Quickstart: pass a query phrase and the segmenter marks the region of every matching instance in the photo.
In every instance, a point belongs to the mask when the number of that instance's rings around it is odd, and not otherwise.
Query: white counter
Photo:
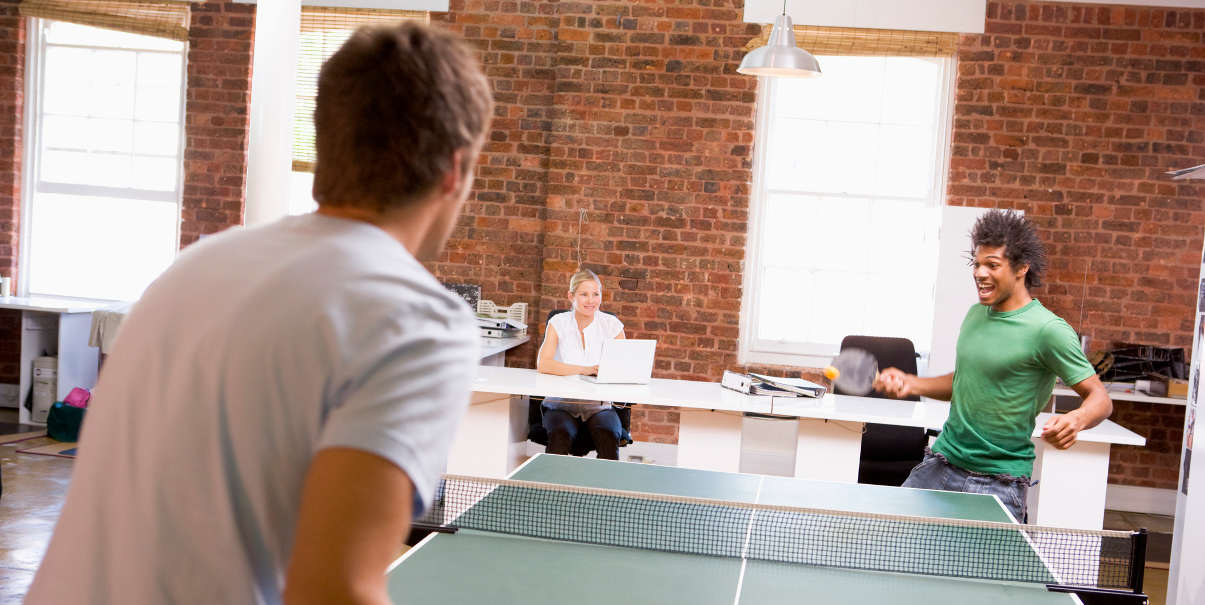
[[[1179,398],[1156,396],[1149,395],[1133,391],[1132,385],[1105,383],[1111,399],[1117,401],[1130,401],[1185,406],[1187,402],[1186,398]],[[1078,394],[1072,389],[1060,386],[1054,389],[1053,396],[1058,397],[1074,397],[1078,398]]]
[[[505,365],[505,352],[511,349],[519,346],[525,343],[529,340],[529,336],[524,336],[504,338],[492,338],[483,336],[481,339],[481,354],[482,364],[492,366],[501,366]]]

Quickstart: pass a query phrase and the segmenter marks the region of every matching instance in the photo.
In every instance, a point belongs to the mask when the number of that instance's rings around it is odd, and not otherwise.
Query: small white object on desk
[[[478,314],[477,319],[478,326],[481,330],[482,336],[489,338],[506,338],[527,336],[527,325],[513,318],[508,318],[486,317]]]
[[[493,301],[481,299],[477,304],[476,313],[480,316],[502,319],[511,319],[525,325],[527,322],[527,313],[528,305],[524,302],[518,302],[514,303],[508,307],[499,307]]]

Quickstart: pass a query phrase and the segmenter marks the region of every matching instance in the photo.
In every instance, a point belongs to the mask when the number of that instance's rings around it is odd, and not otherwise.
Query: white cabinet
[[[99,350],[89,345],[92,311],[118,304],[111,301],[101,301],[36,296],[32,297],[0,297],[0,308],[21,311],[20,373],[18,395],[19,422],[34,424],[30,412],[23,407],[33,385],[32,368],[34,359],[45,354],[58,356],[56,401],[61,401],[73,387],[92,389],[96,384],[99,361]]]

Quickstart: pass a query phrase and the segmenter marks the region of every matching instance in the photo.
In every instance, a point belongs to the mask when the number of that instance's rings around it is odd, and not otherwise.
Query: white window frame
[[[776,78],[759,77],[755,125],[755,139],[748,218],[748,232],[743,280],[738,352],[738,364],[766,364],[805,367],[824,367],[839,351],[840,343],[818,343],[756,342],[758,319],[755,312],[760,303],[762,271],[760,259],[760,244],[764,231],[765,206],[769,193],[764,175],[768,145],[764,134],[770,127],[775,95]],[[943,62],[942,87],[945,92],[939,99],[936,160],[933,164],[936,195],[940,198],[935,206],[936,213],[944,206],[948,182],[957,64],[956,57],[938,58]],[[923,357],[927,357],[931,342],[914,343]]]
[[[35,191],[85,196],[92,195],[171,203],[176,207],[175,233],[172,240],[176,242],[175,254],[179,253],[179,246],[185,175],[185,152],[187,145],[186,118],[187,96],[188,44],[183,51],[180,98],[177,181],[175,191],[152,191],[139,189],[53,183],[39,184],[42,122],[41,102],[44,80],[46,41],[43,32],[44,19],[31,18],[27,24],[25,80],[21,213],[19,223],[19,286],[15,294],[21,296],[42,295],[29,289],[31,241],[33,221],[33,207]]]

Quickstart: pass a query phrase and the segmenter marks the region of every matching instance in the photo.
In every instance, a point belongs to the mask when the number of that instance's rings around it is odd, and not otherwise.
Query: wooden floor
[[[69,458],[16,453],[17,445],[0,445],[0,476],[3,480],[3,492],[0,496],[0,605],[17,605],[21,603],[46,548],[67,489],[73,463]]]
[[[14,445],[0,445],[0,475],[3,479],[3,492],[0,496],[0,605],[17,605],[21,603],[46,548],[67,489],[73,463],[72,459],[16,453]],[[1168,574],[1165,564],[1156,563],[1146,568],[1144,584],[1152,605],[1165,605]],[[1111,529],[1120,529],[1127,523],[1139,523],[1153,531],[1171,531],[1168,519],[1108,511],[1106,523]],[[0,409],[0,422],[15,422],[15,410]]]

